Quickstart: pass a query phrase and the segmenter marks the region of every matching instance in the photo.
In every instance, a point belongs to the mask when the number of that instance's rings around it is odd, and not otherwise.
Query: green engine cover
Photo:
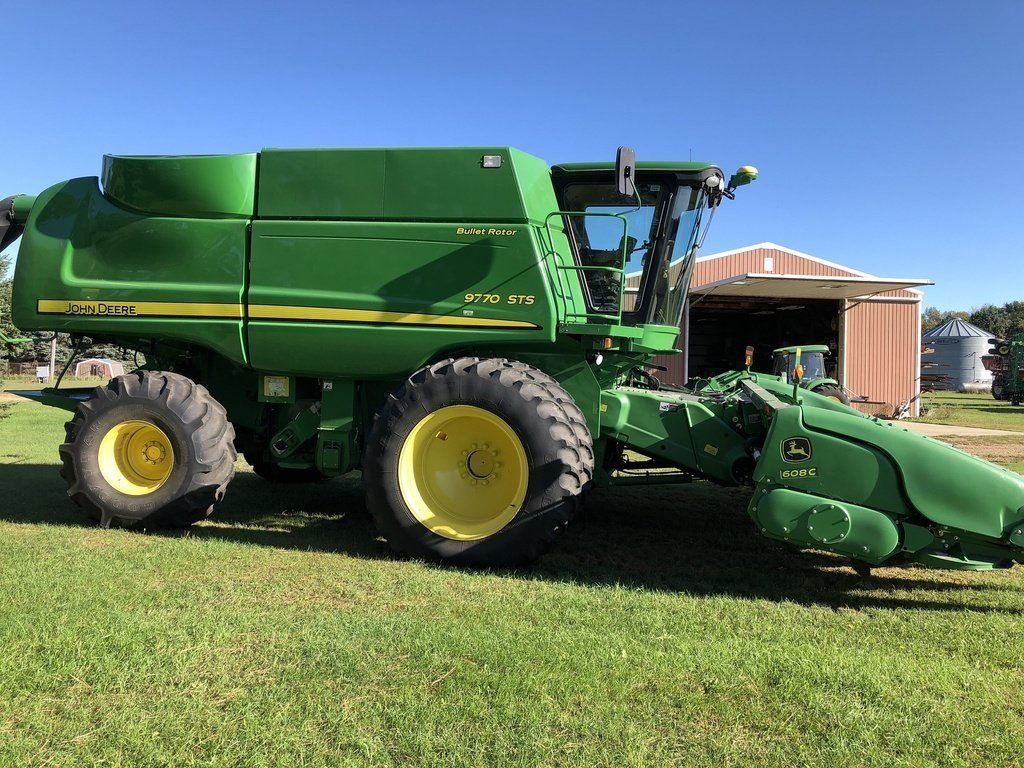
[[[147,157],[106,155],[103,162],[102,185],[107,198],[122,207],[144,213],[160,216],[227,218],[249,218],[254,212],[257,154],[244,154],[200,156],[167,156]]]

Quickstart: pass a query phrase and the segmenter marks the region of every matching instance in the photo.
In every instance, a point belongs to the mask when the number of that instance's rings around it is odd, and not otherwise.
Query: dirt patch
[[[1015,464],[1024,462],[1024,437],[1001,436],[995,437],[955,436],[944,436],[942,439],[955,447],[989,461],[1001,464]]]

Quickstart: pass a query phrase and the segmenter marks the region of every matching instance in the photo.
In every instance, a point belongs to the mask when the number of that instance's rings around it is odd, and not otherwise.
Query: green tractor
[[[550,165],[517,149],[500,147],[264,150],[256,155],[105,157],[101,176],[71,179],[0,203],[0,245],[21,236],[13,289],[13,321],[21,330],[69,333],[79,350],[95,343],[120,345],[145,356],[140,368],[95,389],[52,388],[23,395],[70,412],[59,470],[73,502],[99,524],[149,529],[190,525],[210,516],[229,488],[239,452],[268,482],[308,481],[362,470],[368,509],[393,549],[415,557],[473,566],[515,566],[534,559],[568,527],[592,487],[704,481],[753,487],[748,512],[760,533],[790,544],[834,551],[868,566],[905,561],[962,569],[1006,567],[1024,556],[1024,477],[860,413],[782,376],[740,370],[719,378],[716,389],[664,389],[646,370],[655,356],[675,352],[694,262],[715,210],[758,174],[749,166],[728,177],[715,165],[697,162],[636,162],[631,150],[621,148],[616,161]],[[624,302],[625,274],[641,273],[639,289]]]
[[[1024,334],[1010,339],[990,338],[989,342],[992,346],[989,351],[989,355],[982,358],[984,366],[993,373],[992,394],[995,400],[1009,401],[1014,406],[1020,406],[1024,400]]]
[[[825,357],[831,353],[827,345],[805,345],[784,347],[773,350],[772,373],[790,383],[799,381],[800,386],[846,405],[851,404],[848,395],[837,380],[827,375]]]

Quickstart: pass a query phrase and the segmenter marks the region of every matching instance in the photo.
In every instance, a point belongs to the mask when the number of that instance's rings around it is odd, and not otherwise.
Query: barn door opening
[[[842,302],[833,300],[722,296],[711,295],[694,297],[689,311],[687,376],[691,379],[713,376],[728,370],[743,368],[744,348],[751,344],[755,350],[755,370],[765,372],[771,371],[772,350],[780,347],[802,344],[826,344],[833,351],[826,361],[826,371],[830,377],[839,379],[840,319]]]

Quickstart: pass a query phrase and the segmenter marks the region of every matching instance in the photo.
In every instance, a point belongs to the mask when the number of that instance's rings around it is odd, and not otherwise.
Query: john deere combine
[[[258,154],[184,157],[105,157],[101,177],[66,180],[37,195],[7,199],[0,210],[3,243],[23,232],[15,276],[13,316],[20,329],[68,332],[78,344],[113,343],[143,353],[144,366],[95,390],[50,390],[28,396],[73,412],[59,456],[71,499],[98,523],[148,528],[189,525],[208,516],[226,492],[238,451],[268,481],[310,480],[363,469],[367,502],[383,535],[400,552],[464,564],[509,565],[532,559],[568,525],[590,486],[710,480],[724,485],[753,484],[749,513],[762,534],[794,544],[832,550],[871,565],[903,560],[957,568],[1005,567],[1024,553],[1024,477],[874,419],[777,376],[737,371],[717,390],[663,389],[645,369],[654,355],[673,352],[697,249],[717,207],[757,175],[749,166],[727,179],[716,166],[692,162],[636,162],[623,149],[617,162],[549,165],[508,147],[440,149],[266,150]],[[623,303],[624,273],[642,270],[636,302]]]

